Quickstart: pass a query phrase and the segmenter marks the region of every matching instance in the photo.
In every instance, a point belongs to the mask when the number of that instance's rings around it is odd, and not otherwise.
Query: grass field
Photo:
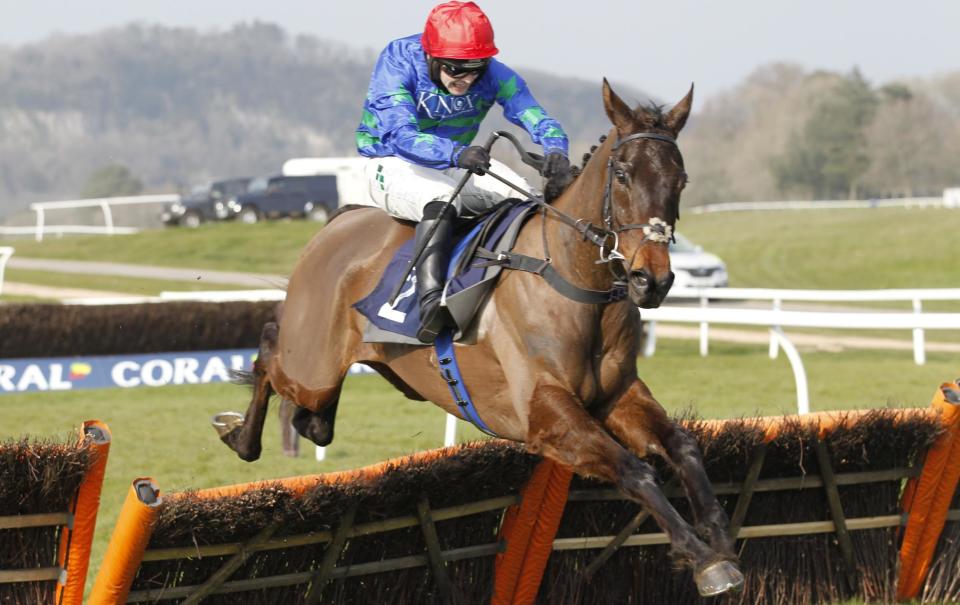
[[[941,244],[936,234],[960,233],[960,211],[947,209],[912,209],[886,208],[862,210],[738,212],[707,214],[684,213],[678,225],[679,230],[728,262],[732,287],[828,288],[832,289],[957,287],[958,281],[957,262],[948,242]],[[269,273],[288,274],[304,245],[320,226],[310,221],[281,221],[246,225],[235,223],[206,224],[197,229],[172,228],[111,237],[95,236],[73,237],[43,241],[9,240],[0,243],[16,247],[16,256],[93,260]]]
[[[16,247],[16,256],[38,258],[59,258],[75,260],[90,260],[263,273],[289,274],[301,250],[321,225],[312,221],[289,221],[270,221],[249,225],[233,222],[204,224],[195,229],[171,228],[148,230],[132,235],[66,237],[39,242],[26,240],[0,240],[0,244]]]
[[[5,274],[6,281],[62,288],[78,288],[118,292],[148,296],[155,295],[162,291],[172,291],[223,290],[240,289],[241,286],[218,284],[212,288],[209,284],[199,281],[170,281],[107,275],[77,274],[34,270],[8,269]]]
[[[956,233],[960,226],[960,211],[949,209],[878,208],[866,210],[809,210],[766,212],[732,212],[683,216],[678,226],[687,236],[722,257],[728,263],[732,287],[748,287],[840,289],[959,287],[960,281],[956,253],[936,236],[941,233]]]
[[[255,463],[243,463],[218,440],[208,421],[214,413],[230,409],[244,410],[249,398],[246,389],[230,385],[177,386],[156,389],[75,391],[66,393],[5,395],[0,402],[0,424],[4,435],[67,436],[85,419],[97,418],[110,425],[113,435],[91,569],[96,570],[130,482],[136,477],[152,476],[165,491],[201,488],[256,480],[352,468],[442,445],[445,415],[431,404],[408,401],[377,376],[355,376],[348,378],[339,412],[337,435],[323,463],[315,462],[311,445],[301,440],[302,452],[297,460],[280,455],[279,425],[275,412],[268,417],[263,457]],[[639,361],[640,372],[657,396],[672,413],[693,411],[705,417],[720,418],[794,412],[795,398],[793,377],[786,359],[768,360],[765,347],[716,343],[709,358],[698,357],[695,343],[662,340],[655,357]],[[810,379],[812,408],[816,410],[874,407],[926,407],[939,383],[960,375],[957,359],[932,354],[927,365],[918,367],[896,352],[847,352],[842,353],[804,352],[804,358]],[[482,435],[470,426],[459,423],[459,440],[478,439]],[[465,372],[469,387],[469,368]]]

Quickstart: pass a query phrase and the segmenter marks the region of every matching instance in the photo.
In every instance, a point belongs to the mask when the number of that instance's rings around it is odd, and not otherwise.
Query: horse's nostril
[[[635,287],[640,290],[646,290],[650,284],[650,274],[645,270],[632,271],[630,275],[630,280]]]
[[[672,286],[675,278],[675,275],[671,270],[667,275],[667,276],[658,282],[659,288],[665,292],[669,290]]]

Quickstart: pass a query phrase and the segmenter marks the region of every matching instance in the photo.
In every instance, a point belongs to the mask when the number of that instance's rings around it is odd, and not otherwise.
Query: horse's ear
[[[685,97],[675,106],[668,112],[664,119],[664,123],[674,136],[677,136],[684,126],[691,110],[694,88],[692,83],[691,88]]]
[[[609,119],[616,128],[621,136],[625,136],[631,133],[634,119],[634,113],[616,94],[610,86],[606,78],[603,78],[603,96],[604,106]]]

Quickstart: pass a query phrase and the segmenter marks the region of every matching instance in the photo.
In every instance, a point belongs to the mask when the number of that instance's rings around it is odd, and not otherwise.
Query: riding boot
[[[456,209],[451,205],[441,206],[439,202],[431,202],[424,211],[424,218],[417,224],[415,234],[416,239],[415,248],[422,246],[430,230],[436,225],[434,232],[425,245],[424,251],[416,268],[416,280],[420,311],[421,325],[417,335],[418,340],[426,344],[432,344],[440,332],[446,327],[452,325],[453,321],[446,307],[440,304],[445,283],[452,243],[452,238]]]

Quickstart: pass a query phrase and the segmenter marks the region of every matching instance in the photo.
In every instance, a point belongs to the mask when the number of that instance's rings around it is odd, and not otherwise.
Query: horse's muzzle
[[[672,286],[674,281],[674,274],[671,270],[658,280],[644,269],[630,272],[629,281],[629,295],[632,302],[642,308],[658,308]]]

